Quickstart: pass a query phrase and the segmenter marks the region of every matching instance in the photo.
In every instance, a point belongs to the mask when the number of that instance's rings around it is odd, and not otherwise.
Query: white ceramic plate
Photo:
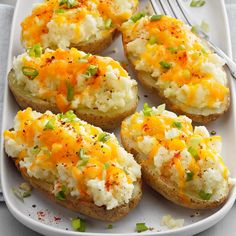
[[[138,207],[122,220],[113,224],[113,230],[106,229],[108,223],[89,219],[86,219],[87,225],[87,232],[80,235],[112,235],[114,236],[143,235],[135,233],[135,226],[137,222],[145,222],[147,226],[155,228],[152,231],[148,231],[142,234],[149,235],[192,235],[200,232],[210,227],[224,217],[226,213],[231,209],[236,197],[236,188],[233,189],[227,202],[221,207],[215,210],[201,211],[199,216],[191,217],[197,211],[190,210],[174,205],[144,185],[144,192],[143,197]],[[78,215],[55,204],[49,201],[37,191],[34,190],[32,196],[26,199],[24,203],[18,200],[12,193],[11,188],[20,184],[23,181],[12,162],[5,154],[1,144],[1,164],[2,170],[1,174],[2,182],[2,186],[6,203],[12,214],[21,222],[30,228],[42,234],[49,235],[77,235],[81,233],[71,231],[70,219]],[[204,7],[188,9],[198,21],[204,20],[208,22],[210,26],[210,38],[231,56],[230,40],[229,31],[224,3],[223,0],[208,1]],[[230,111],[217,121],[208,126],[209,130],[216,130],[223,138],[223,155],[225,160],[231,171],[233,177],[236,177],[236,160],[234,154],[236,153],[235,116],[235,100],[233,97]],[[13,57],[23,52],[20,42],[20,23],[26,15],[30,13],[33,3],[40,1],[38,0],[21,0],[17,2],[12,28],[12,32],[10,44],[8,70],[11,68]],[[12,95],[6,85],[3,115],[3,130],[11,128],[13,119],[16,113],[19,109]],[[185,219],[185,224],[183,228],[175,230],[170,230],[159,225],[162,215],[170,214],[176,218],[181,218]],[[109,55],[120,61],[127,61],[124,57],[120,37],[113,44],[103,55]],[[160,101],[140,87],[139,94],[140,98],[139,109],[143,107],[143,102],[147,102],[151,105],[158,105]],[[148,0],[141,0],[141,6],[143,7],[147,4]],[[116,48],[118,52],[111,52]],[[148,93],[148,97],[144,96]]]

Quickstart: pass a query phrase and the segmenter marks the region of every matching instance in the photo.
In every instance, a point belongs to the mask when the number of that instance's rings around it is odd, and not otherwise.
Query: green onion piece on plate
[[[25,76],[31,80],[32,80],[36,77],[37,77],[39,73],[37,69],[27,66],[23,66],[22,68],[22,72]]]
[[[136,223],[136,232],[140,233],[141,232],[147,231],[148,229],[148,227],[144,224],[146,223]]]

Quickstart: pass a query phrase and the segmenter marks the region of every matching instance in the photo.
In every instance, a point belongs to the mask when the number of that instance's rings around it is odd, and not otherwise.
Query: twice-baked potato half
[[[119,63],[108,57],[93,56],[85,53],[74,48],[67,50],[58,49],[54,51],[47,49],[43,54],[41,48],[36,44],[25,53],[15,58],[13,64],[13,68],[9,74],[8,78],[9,86],[17,101],[22,109],[30,107],[42,113],[49,110],[55,113],[64,112],[73,109],[78,117],[102,128],[109,129],[118,126],[122,120],[136,110],[138,99],[136,81],[131,79],[128,74]]]
[[[144,16],[139,13],[122,25],[123,41],[124,48],[127,56],[136,71],[139,81],[146,87],[154,91],[167,105],[171,110],[177,113],[186,115],[194,121],[202,123],[206,123],[214,120],[220,116],[228,110],[230,103],[230,91],[227,85],[227,77],[223,67],[226,62],[216,54],[208,47],[207,43],[192,32],[190,27],[177,19],[162,15]]]
[[[43,114],[33,111],[30,107],[25,110],[17,112],[14,122],[14,129],[4,131],[5,150],[8,156],[11,157],[24,178],[34,187],[40,190],[50,199],[72,210],[99,220],[114,221],[118,220],[128,214],[138,203],[141,197],[141,174],[140,167],[136,162],[131,154],[127,153],[119,144],[116,138],[113,134],[106,133],[101,130],[77,118],[73,111],[68,111],[67,113],[55,115],[49,111]]]
[[[36,4],[32,11],[31,15],[26,17],[21,24],[22,28],[22,43],[25,48],[31,47],[36,44],[40,44],[44,48],[49,48],[53,49],[60,48],[65,49],[69,47],[76,47],[80,50],[92,53],[97,53],[108,47],[111,43],[117,32],[117,30],[124,21],[128,20],[138,7],[138,0],[46,0],[39,4]]]
[[[162,105],[157,108],[152,108],[145,104],[143,111],[134,114],[123,121],[121,131],[121,136],[122,142],[126,150],[135,155],[135,158],[142,167],[142,175],[147,184],[166,198],[177,204],[188,208],[199,209],[213,208],[218,206],[224,202],[228,196],[232,182],[229,178],[229,171],[225,165],[220,155],[222,145],[220,136],[210,136],[205,126],[193,127],[190,119],[185,116],[178,116],[174,113],[165,110],[165,105]]]

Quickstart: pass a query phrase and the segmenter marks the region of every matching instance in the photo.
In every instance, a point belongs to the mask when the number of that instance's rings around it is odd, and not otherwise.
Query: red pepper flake
[[[42,220],[43,221],[46,214],[44,213],[46,212],[40,211],[37,212],[38,220]]]
[[[60,221],[62,219],[59,217],[54,216],[54,221]]]

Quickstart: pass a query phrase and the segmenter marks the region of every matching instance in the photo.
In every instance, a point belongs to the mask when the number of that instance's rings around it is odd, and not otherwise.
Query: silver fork
[[[153,8],[156,14],[162,14],[169,15],[173,17],[178,18],[182,20],[186,23],[192,26],[196,25],[193,20],[185,9],[181,1],[182,0],[150,0]],[[216,46],[209,40],[207,35],[200,28],[198,31],[199,36],[205,39],[208,43],[208,44],[213,51],[220,56],[225,59],[226,65],[228,67],[229,71],[234,79],[236,79],[236,63],[218,47]]]

